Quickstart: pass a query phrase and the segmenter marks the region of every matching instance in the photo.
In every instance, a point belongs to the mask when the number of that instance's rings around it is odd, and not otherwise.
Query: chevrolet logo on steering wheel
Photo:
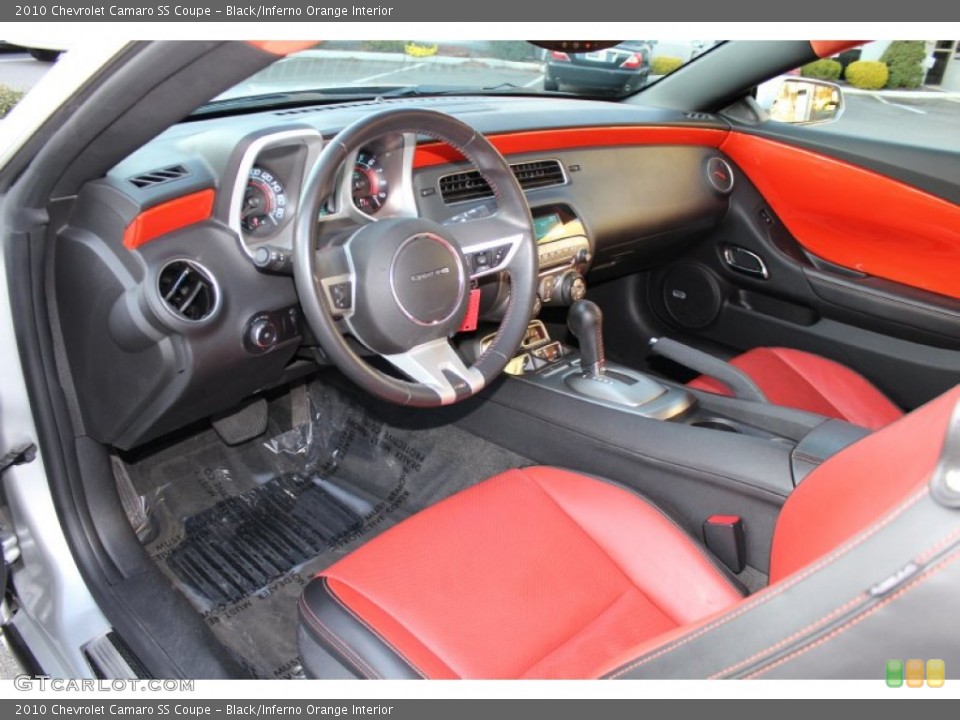
[[[445,266],[435,269],[412,275],[410,278],[411,282],[419,282],[449,274],[452,268]]]

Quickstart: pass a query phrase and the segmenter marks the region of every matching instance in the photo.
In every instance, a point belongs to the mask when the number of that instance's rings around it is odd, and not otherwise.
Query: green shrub
[[[801,69],[801,73],[802,77],[831,81],[835,81],[839,79],[843,69],[841,63],[832,59],[820,59],[805,65]]]
[[[886,85],[889,75],[886,64],[878,61],[857,61],[850,64],[846,70],[846,79],[853,87],[871,90],[877,90],[882,88]]]
[[[658,56],[653,58],[651,66],[651,72],[655,75],[666,75],[676,70],[683,65],[683,61],[680,57],[664,56]]]
[[[926,56],[926,46],[924,41],[893,41],[882,54],[881,61],[886,63],[889,73],[886,88],[918,88],[922,83],[925,74],[923,63]]]
[[[0,84],[0,118],[6,116],[10,111],[19,101],[25,93],[22,91],[11,88],[5,85]]]
[[[397,53],[403,54],[405,51],[406,41],[394,40],[367,40],[364,49],[370,52]]]

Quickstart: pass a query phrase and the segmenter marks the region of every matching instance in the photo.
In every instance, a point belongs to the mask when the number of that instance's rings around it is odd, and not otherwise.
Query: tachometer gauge
[[[384,169],[375,155],[365,152],[360,152],[353,170],[352,179],[352,197],[354,205],[360,210],[369,214],[374,214],[382,207],[388,196],[388,183]]]
[[[248,234],[263,235],[271,234],[282,222],[286,211],[286,201],[285,188],[281,182],[265,169],[256,166],[251,169],[241,209],[241,226]]]

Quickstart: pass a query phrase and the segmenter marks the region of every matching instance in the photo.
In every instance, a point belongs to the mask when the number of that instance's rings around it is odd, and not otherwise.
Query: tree
[[[923,62],[926,56],[926,45],[924,41],[893,41],[883,53],[881,61],[887,64],[889,72],[886,88],[918,88],[922,83],[925,73]]]

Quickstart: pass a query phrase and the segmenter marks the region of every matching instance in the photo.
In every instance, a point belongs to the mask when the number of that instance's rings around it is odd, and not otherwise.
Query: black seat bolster
[[[318,577],[307,584],[300,599],[299,612],[298,644],[303,668],[307,677],[336,679],[365,678],[418,679],[424,677],[412,665],[396,652],[375,632],[336,597],[323,577]]]

